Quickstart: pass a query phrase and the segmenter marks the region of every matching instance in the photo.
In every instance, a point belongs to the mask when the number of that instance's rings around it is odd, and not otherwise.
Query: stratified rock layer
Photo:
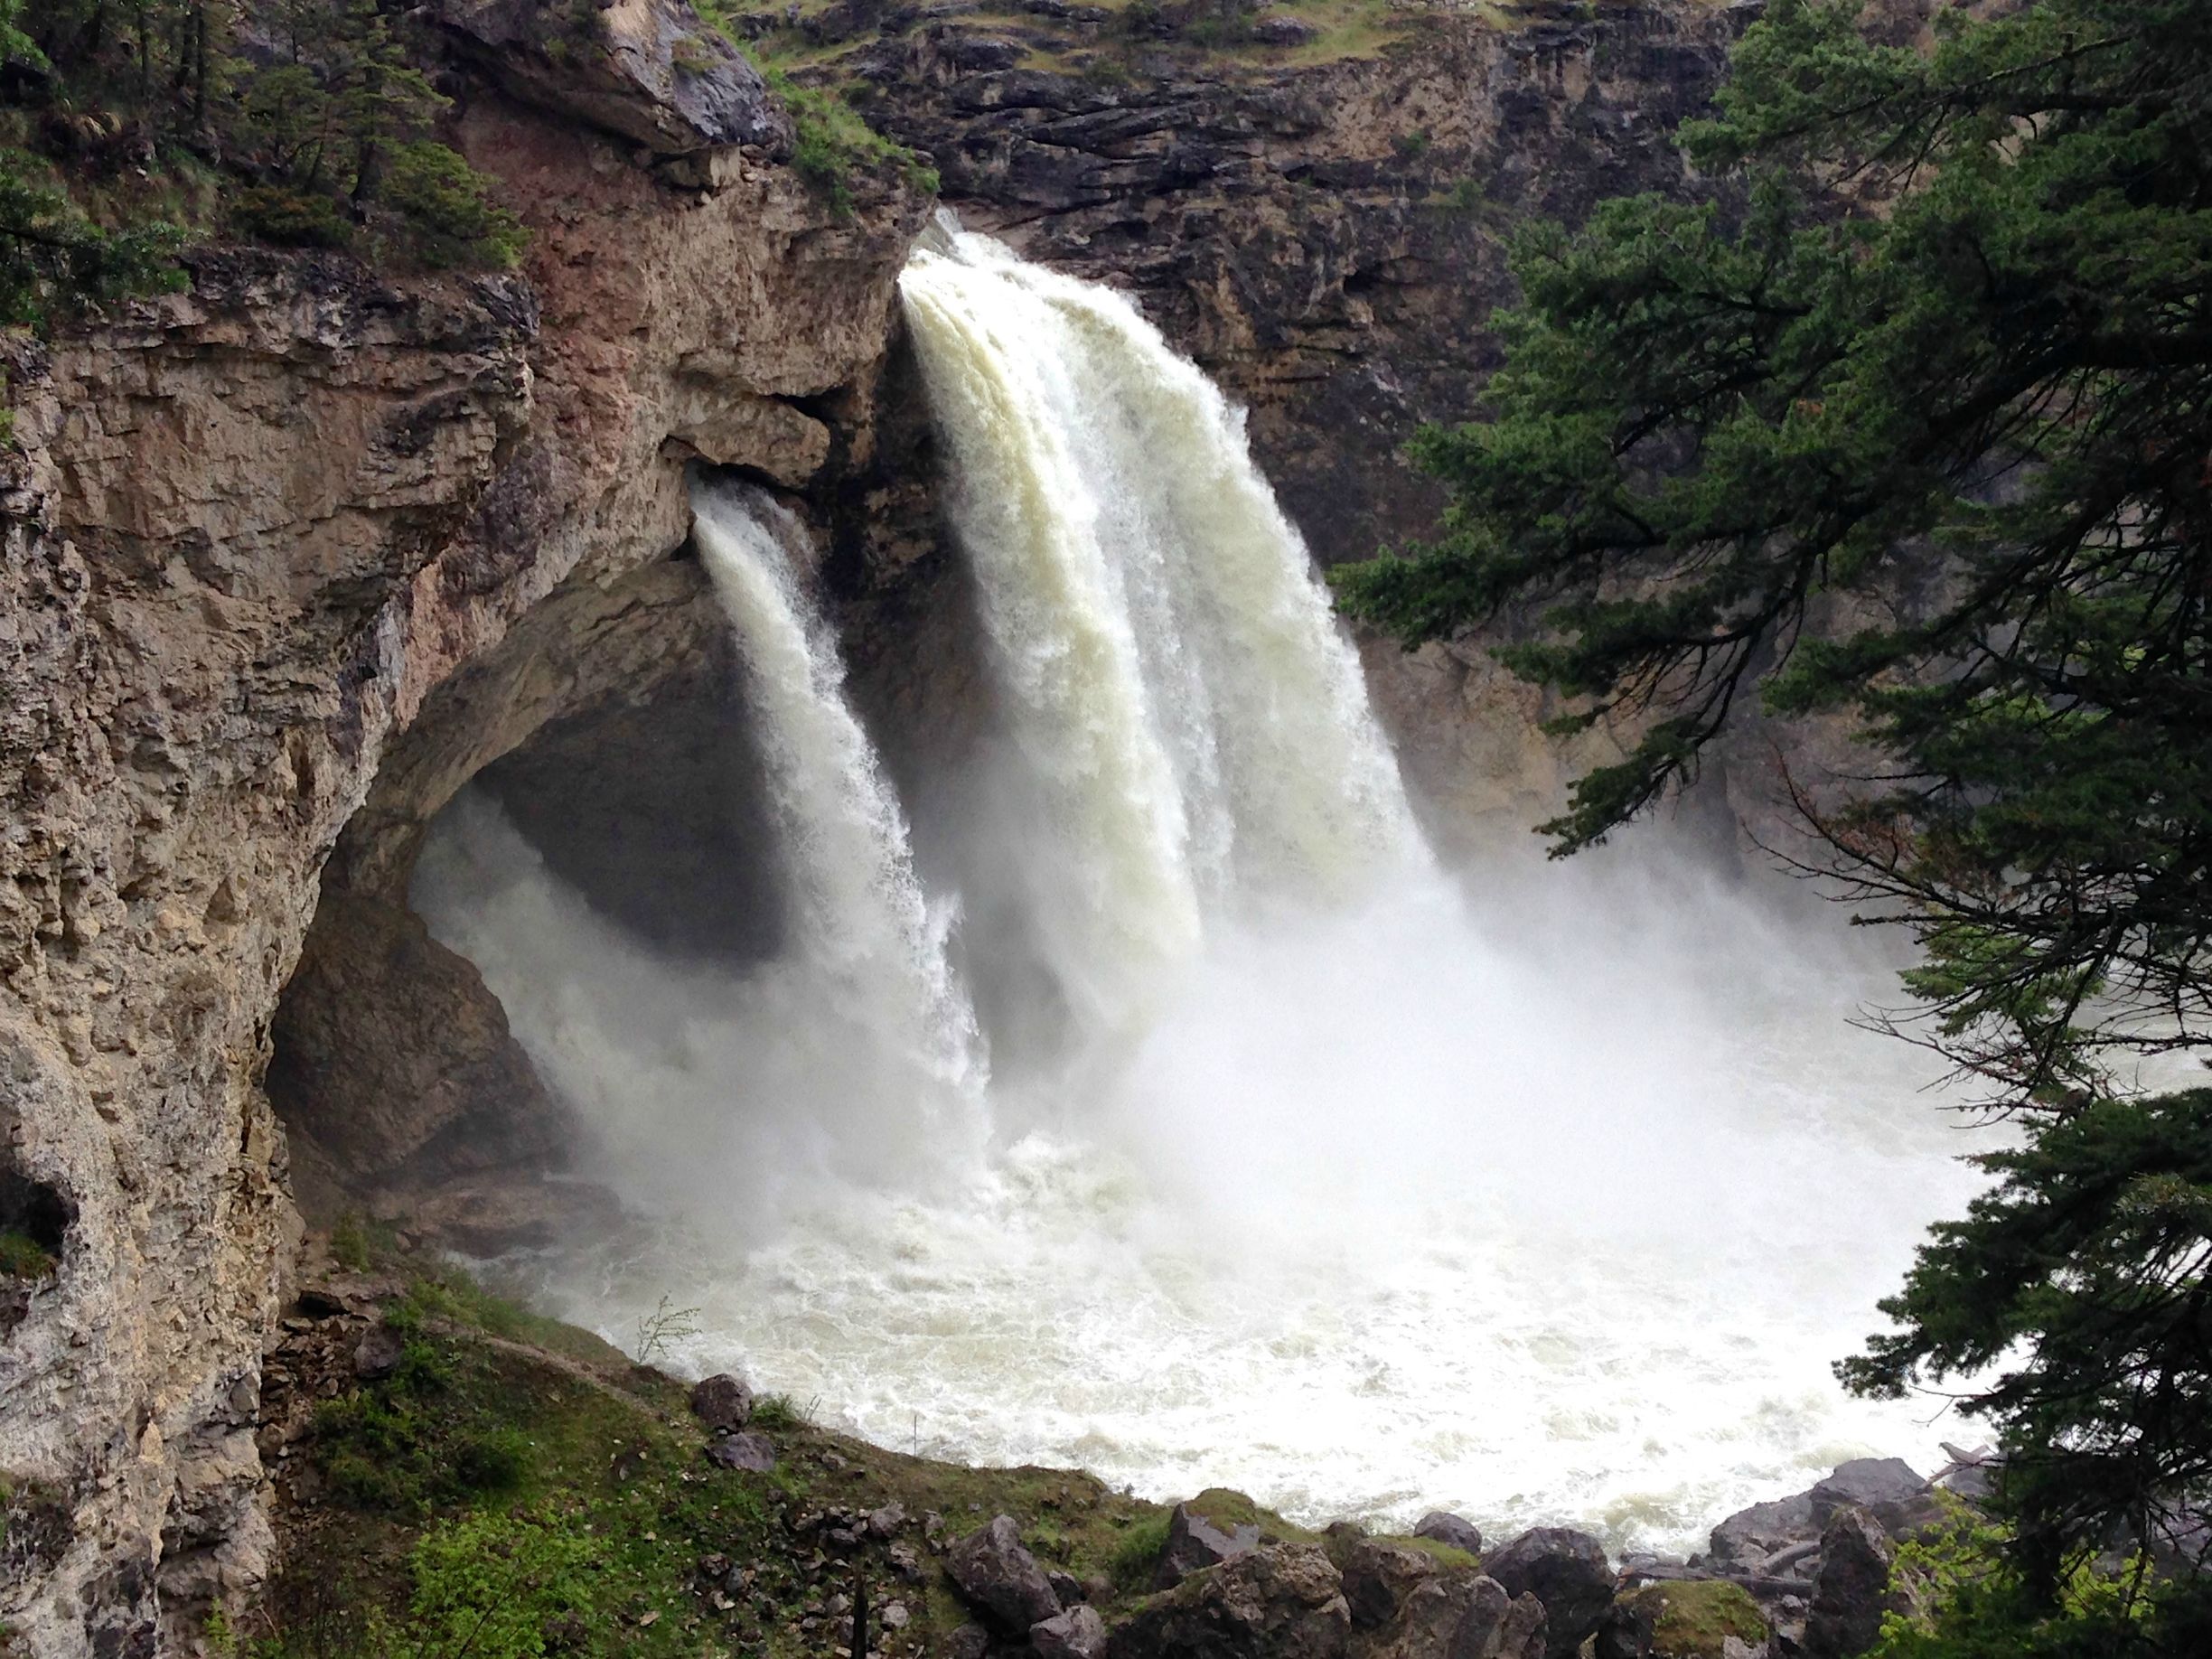
[[[552,117],[483,88],[464,100],[456,137],[530,224],[529,263],[516,277],[386,282],[336,259],[211,256],[189,294],[145,305],[15,366],[18,454],[7,457],[0,559],[0,939],[9,968],[0,989],[0,1190],[57,1215],[58,1267],[0,1340],[0,1469],[42,1504],[37,1551],[0,1590],[0,1619],[33,1659],[161,1650],[214,1599],[247,1591],[267,1570],[262,1468],[252,1438],[261,1355],[299,1224],[287,1188],[286,1138],[260,1085],[277,1000],[299,958],[339,833],[370,804],[322,901],[334,919],[321,979],[329,995],[443,992],[449,1041],[348,1082],[343,1048],[317,1051],[313,998],[294,1017],[293,1110],[323,1173],[444,1158],[446,1093],[515,1106],[503,1129],[523,1141],[546,1133],[528,1066],[472,978],[394,910],[421,821],[475,769],[623,674],[680,671],[714,631],[699,573],[665,562],[689,532],[684,465],[700,455],[797,485],[817,478],[831,451],[824,403],[863,412],[889,335],[893,283],[923,204],[897,195],[835,214],[791,173],[726,141],[783,130],[746,69],[724,63],[708,108],[673,107],[654,155],[689,157],[684,169],[642,165],[623,121],[581,104]],[[633,114],[653,102],[649,83],[617,63]],[[640,4],[638,41],[668,42]]]

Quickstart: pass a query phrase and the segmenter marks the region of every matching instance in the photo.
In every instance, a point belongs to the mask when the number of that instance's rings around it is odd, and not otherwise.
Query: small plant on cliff
[[[671,1345],[698,1334],[700,1309],[695,1307],[675,1307],[670,1296],[662,1295],[654,1311],[639,1318],[634,1355],[640,1364],[648,1364],[667,1354]]]
[[[183,286],[183,276],[174,259],[183,238],[175,227],[161,222],[110,231],[93,223],[51,179],[51,168],[23,151],[0,147],[0,323],[43,330],[53,323],[135,295],[173,290]]]
[[[20,1280],[36,1280],[51,1277],[57,1270],[56,1261],[38,1242],[28,1234],[14,1229],[0,1229],[0,1277]]]
[[[698,0],[698,14],[753,64],[792,117],[794,138],[791,164],[840,215],[849,214],[856,204],[850,183],[857,171],[886,165],[895,166],[913,189],[932,196],[939,191],[939,175],[920,155],[878,134],[838,90],[800,81],[770,57],[768,45],[749,37],[737,22],[741,10],[725,0]],[[857,99],[870,89],[863,82],[847,87],[847,95]]]
[[[330,1241],[331,1256],[340,1266],[355,1272],[365,1270],[370,1263],[371,1254],[367,1228],[358,1215],[349,1214],[341,1217],[333,1227]]]
[[[407,17],[371,0],[257,0],[242,7],[202,0],[136,0],[123,13],[92,0],[0,0],[0,52],[18,67],[14,92],[43,112],[12,127],[38,150],[0,153],[0,320],[31,322],[179,281],[173,257],[183,233],[166,220],[289,247],[354,248],[378,258],[417,258],[431,265],[511,265],[519,246],[519,227],[489,199],[490,183],[431,133],[448,104],[418,65]]]
[[[805,1427],[811,1421],[808,1410],[801,1405],[788,1393],[771,1393],[755,1401],[751,1420],[753,1426],[766,1431],[790,1430]]]
[[[438,1523],[424,1532],[408,1559],[414,1588],[406,1620],[370,1631],[370,1650],[400,1659],[536,1659],[548,1651],[548,1636],[559,1631],[575,1639],[565,1645],[583,1645],[594,1609],[591,1578],[596,1548],[574,1514],[547,1508],[513,1514],[477,1513]]]
[[[402,146],[395,156],[384,189],[385,199],[403,218],[425,262],[436,267],[506,268],[517,264],[528,237],[517,217],[491,200],[489,182],[454,151],[442,145],[419,141]]]
[[[1154,1573],[1166,1549],[1171,1518],[1166,1512],[1136,1520],[1128,1527],[1115,1547],[1110,1561],[1110,1574],[1114,1584],[1125,1592],[1137,1592],[1150,1589]]]

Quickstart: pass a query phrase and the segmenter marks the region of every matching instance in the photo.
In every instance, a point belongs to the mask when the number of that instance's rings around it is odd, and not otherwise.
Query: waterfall
[[[997,702],[972,767],[930,799],[930,852],[958,873],[966,921],[917,880],[905,819],[847,697],[833,629],[808,600],[799,527],[757,491],[700,493],[695,539],[736,642],[789,908],[779,956],[742,969],[661,959],[564,887],[484,801],[441,818],[417,873],[417,908],[483,972],[541,1073],[597,1132],[577,1169],[668,1223],[541,1263],[548,1302],[620,1341],[665,1298],[701,1309],[702,1328],[667,1356],[693,1374],[736,1367],[867,1438],[962,1460],[1082,1466],[1160,1499],[1231,1484],[1316,1526],[1341,1515],[1393,1526],[1446,1506],[1506,1533],[1536,1521],[1592,1526],[1617,1546],[1683,1551],[1729,1509],[1809,1485],[1844,1454],[1929,1449],[1910,1406],[1845,1400],[1832,1377],[1934,1214],[1955,1214],[1976,1181],[1917,1090],[1932,1081],[1918,1052],[1854,1031],[1845,1017],[1888,979],[1869,943],[1640,845],[1561,867],[1495,858],[1469,883],[1431,861],[1307,551],[1251,460],[1239,413],[1120,295],[1025,264],[995,243],[948,230],[914,254],[902,281]],[[1820,1203],[1791,1175],[1820,1170]]]
[[[1056,965],[1092,986],[1114,965],[1131,986],[1197,948],[1205,916],[1263,900],[1345,901],[1424,857],[1393,762],[1369,709],[1355,655],[1336,627],[1303,544],[1251,459],[1240,413],[1121,296],[1026,264],[989,239],[954,232],[913,256],[900,286],[933,408],[952,457],[952,518],[977,578],[985,632],[1028,768],[1043,783],[1047,821],[1032,875],[1061,933]]]
[[[844,694],[845,671],[833,632],[797,586],[790,550],[804,545],[806,531],[788,511],[761,492],[694,492],[695,539],[745,664],[748,697],[761,738],[773,804],[790,861],[796,940],[807,967],[843,998],[853,1020],[883,1044],[913,1055],[925,1073],[957,1090],[979,1087],[979,1033],[947,962],[948,916],[933,916],[914,874],[907,825],[870,742]]]
[[[792,555],[806,551],[804,528],[761,491],[704,487],[694,492],[695,539],[742,661],[742,702],[760,750],[785,889],[787,948],[775,959],[741,970],[665,961],[561,883],[490,800],[472,793],[439,820],[417,868],[413,900],[440,937],[477,963],[546,1080],[600,1132],[604,1173],[639,1209],[764,1236],[823,1178],[913,1187],[972,1168],[986,1133],[984,1045],[947,952],[953,912],[929,904],[914,874],[906,820],[847,697],[835,633],[802,591]]]

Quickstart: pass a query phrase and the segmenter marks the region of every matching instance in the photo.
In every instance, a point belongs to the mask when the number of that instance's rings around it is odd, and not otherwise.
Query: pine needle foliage
[[[1626,715],[1643,735],[1622,760],[1590,770],[1547,830],[1561,855],[1599,842],[1694,777],[1706,747],[1748,709],[1846,717],[1876,760],[1856,781],[1794,780],[1813,869],[1844,878],[1867,919],[1902,922],[1922,947],[1907,983],[1923,1012],[1906,1027],[1979,1079],[2026,1136],[2020,1149],[1984,1160],[2001,1185],[1965,1221],[1939,1230],[1890,1312],[1902,1327],[1842,1368],[1852,1385],[1882,1393],[1964,1376],[1963,1404],[2003,1430],[2024,1583],[2048,1598],[2067,1562],[2212,1492],[2212,1093],[2122,1100],[2125,1063],[2153,1050],[2199,1054],[2212,1039],[2212,5],[2203,0],[2059,0],[1939,11],[1927,50],[1873,42],[1851,5],[1774,0],[1740,41],[1713,115],[1682,135],[1705,197],[1610,201],[1578,230],[1529,226],[1514,248],[1523,302],[1497,321],[1508,350],[1477,422],[1421,433],[1414,455],[1450,492],[1436,539],[1337,573],[1343,605],[1412,644],[1533,614],[1541,624],[1502,653],[1516,672],[1568,696],[1567,730]]]

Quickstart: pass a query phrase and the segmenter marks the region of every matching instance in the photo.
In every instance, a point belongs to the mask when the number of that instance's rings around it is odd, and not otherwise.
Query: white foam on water
[[[951,905],[923,901],[898,811],[843,693],[834,642],[775,549],[792,531],[761,504],[701,501],[698,538],[737,633],[797,889],[789,958],[741,973],[664,962],[595,914],[483,803],[465,804],[435,830],[416,896],[438,934],[478,962],[546,1076],[595,1128],[594,1166],[646,1220],[628,1238],[540,1268],[553,1308],[623,1341],[665,1295],[704,1317],[672,1357],[696,1372],[732,1366],[878,1442],[971,1461],[1078,1464],[1157,1497],[1232,1484],[1300,1519],[1398,1522],[1448,1506],[1495,1528],[1570,1521],[1620,1547],[1692,1548],[1713,1520],[1866,1451],[1935,1458],[1928,1409],[1848,1400],[1827,1369],[1868,1333],[1927,1221],[1959,1210],[1977,1182],[1954,1158],[1977,1145],[1930,1100],[1927,1057],[1848,1025],[1861,999],[1889,998],[1889,966],[1832,918],[1713,880],[1648,848],[1551,866],[1515,857],[1448,876],[1429,858],[1305,549],[1250,460],[1239,414],[1121,298],[957,236],[916,255],[903,285],[1018,764],[963,830],[1007,855],[973,861],[993,914],[1020,910],[1070,1021],[1059,1063],[983,1075],[981,1041],[946,961]]]

